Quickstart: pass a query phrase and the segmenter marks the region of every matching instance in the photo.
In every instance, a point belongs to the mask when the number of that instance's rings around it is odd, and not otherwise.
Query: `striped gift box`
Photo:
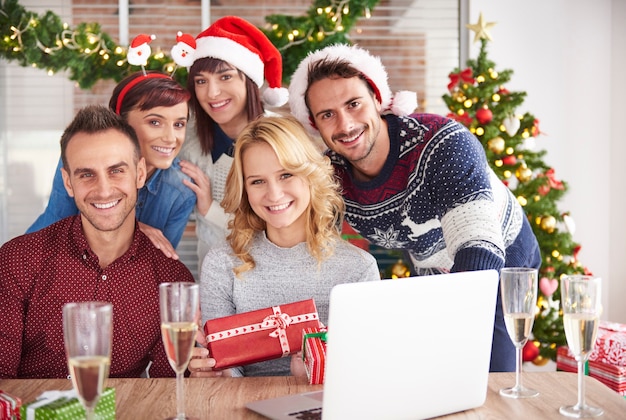
[[[302,354],[308,379],[310,384],[323,384],[324,380],[326,353],[326,328],[305,328],[303,331],[303,335]]]

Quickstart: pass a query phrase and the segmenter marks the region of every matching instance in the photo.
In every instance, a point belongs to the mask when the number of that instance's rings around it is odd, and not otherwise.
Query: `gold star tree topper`
[[[474,43],[481,39],[492,40],[491,36],[488,31],[491,28],[496,25],[496,22],[485,22],[483,16],[482,11],[479,16],[478,22],[474,24],[467,24],[466,27],[471,30],[475,32]]]

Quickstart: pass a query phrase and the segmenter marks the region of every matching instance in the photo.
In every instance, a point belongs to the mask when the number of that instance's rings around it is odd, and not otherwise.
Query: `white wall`
[[[622,161],[626,149],[618,131],[618,124],[625,119],[620,107],[626,95],[626,86],[623,75],[626,63],[625,32],[626,3],[622,0],[528,0],[524,1],[470,0],[469,21],[475,23],[481,11],[486,21],[498,23],[490,32],[494,40],[488,45],[489,56],[499,69],[512,69],[514,73],[507,89],[527,92],[527,96],[519,111],[528,111],[540,120],[540,129],[546,134],[537,138],[536,148],[548,150],[545,161],[555,168],[557,177],[569,183],[569,192],[559,204],[561,210],[570,212],[576,223],[574,239],[583,246],[578,259],[594,273],[604,279],[604,319],[626,323],[626,306],[622,303],[625,293],[626,224],[623,220],[625,172]],[[470,57],[476,57],[480,44],[471,44]]]

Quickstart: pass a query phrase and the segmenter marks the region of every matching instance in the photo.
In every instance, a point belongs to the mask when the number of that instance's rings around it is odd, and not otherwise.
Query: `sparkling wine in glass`
[[[86,411],[87,420],[95,419],[95,408],[104,388],[104,384],[109,375],[112,338],[112,304],[103,302],[79,302],[66,304],[63,309],[64,342],[68,359],[68,366],[74,388]]]
[[[561,278],[561,300],[564,328],[568,345],[577,362],[578,372],[578,402],[574,405],[560,407],[560,413],[568,417],[585,418],[601,416],[604,412],[601,408],[589,406],[585,401],[584,372],[584,366],[595,345],[599,320],[601,312],[601,279],[597,277],[581,275],[572,275]]]
[[[505,267],[501,270],[500,279],[500,284],[503,310],[506,329],[516,349],[516,383],[513,387],[501,389],[500,394],[505,397],[516,398],[526,398],[540,395],[537,391],[523,386],[521,378],[522,364],[522,350],[531,333],[535,315],[537,296],[537,281],[538,273],[536,269],[530,268]]]
[[[197,329],[197,319],[199,311],[199,288],[197,284],[184,282],[164,283],[160,285],[160,306],[162,339],[169,362],[176,375],[177,416],[169,419],[182,420],[189,418],[185,415],[184,388],[184,374],[191,357],[192,350],[195,344],[195,337]]]

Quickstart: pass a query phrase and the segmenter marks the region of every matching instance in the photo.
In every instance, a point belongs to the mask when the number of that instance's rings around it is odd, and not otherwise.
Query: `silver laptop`
[[[481,406],[486,398],[498,281],[496,270],[487,270],[371,282],[336,285],[331,292],[327,344],[327,359],[323,391],[312,392],[247,403],[248,408],[272,419],[314,418],[308,412],[321,412],[323,420],[348,419],[418,419],[439,416]]]

